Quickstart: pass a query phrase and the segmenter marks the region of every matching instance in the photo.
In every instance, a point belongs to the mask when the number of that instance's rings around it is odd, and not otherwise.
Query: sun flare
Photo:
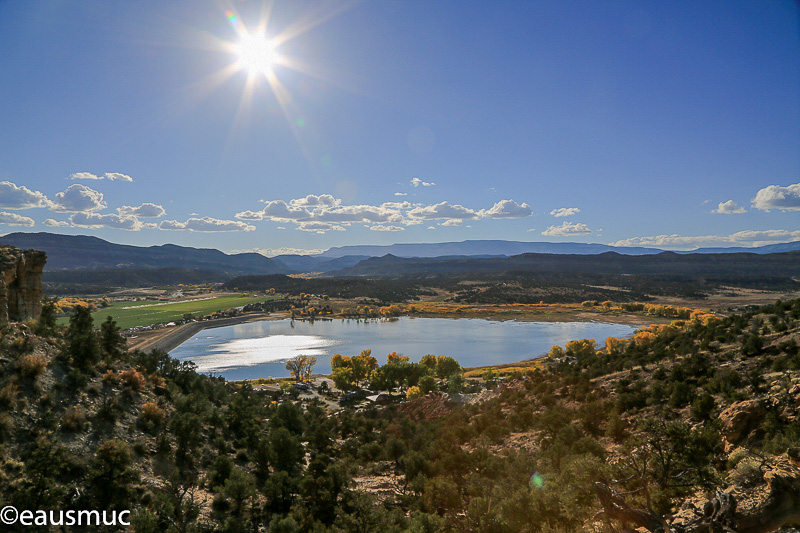
[[[275,43],[263,34],[246,34],[241,36],[239,41],[235,48],[235,52],[238,58],[238,66],[252,74],[267,74],[271,72],[278,60]]]

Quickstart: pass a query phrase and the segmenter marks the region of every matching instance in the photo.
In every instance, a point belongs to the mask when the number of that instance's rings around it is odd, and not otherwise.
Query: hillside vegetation
[[[632,340],[610,339],[599,352],[590,341],[578,340],[552,350],[546,368],[514,373],[495,388],[473,395],[432,394],[396,406],[332,412],[320,401],[301,402],[284,391],[269,393],[195,373],[192,363],[179,363],[161,352],[128,353],[113,321],[104,321],[96,331],[88,310],[77,310],[66,329],[56,326],[48,312],[37,324],[11,324],[0,337],[0,506],[13,505],[20,509],[130,509],[133,532],[363,531],[612,532],[637,524],[654,532],[667,526],[676,531],[769,532],[800,521],[800,424],[800,301],[794,300],[722,319],[705,314],[641,330]],[[739,503],[731,512],[730,495]]]

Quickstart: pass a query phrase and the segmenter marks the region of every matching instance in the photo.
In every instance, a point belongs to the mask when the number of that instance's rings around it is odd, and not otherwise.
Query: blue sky
[[[703,246],[745,246],[800,240],[800,15],[795,1],[734,2],[526,2],[438,1],[282,2],[181,0],[132,2],[27,0],[0,2],[0,232],[37,231],[94,235],[115,242],[142,245],[172,243],[234,251],[320,250],[343,245],[492,239],[595,242],[687,249]],[[270,66],[245,64],[237,47],[243,35],[255,36],[266,19],[265,36],[274,46]]]

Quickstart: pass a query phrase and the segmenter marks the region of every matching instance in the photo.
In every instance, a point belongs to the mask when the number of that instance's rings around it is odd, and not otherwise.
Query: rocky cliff
[[[11,246],[0,246],[0,327],[12,321],[22,321],[30,319],[38,319],[41,313],[42,305],[42,273],[46,260],[46,253],[36,250],[20,250]]]

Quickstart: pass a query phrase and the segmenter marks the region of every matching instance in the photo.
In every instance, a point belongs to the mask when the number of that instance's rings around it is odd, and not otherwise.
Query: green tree
[[[423,376],[419,381],[419,388],[423,395],[436,391],[438,388],[435,378],[431,376]]]
[[[123,441],[116,439],[112,439],[102,443],[98,448],[89,476],[89,486],[93,501],[98,509],[119,509],[130,508],[134,498],[133,483],[139,480],[139,474],[130,467],[132,461],[128,445]]]
[[[427,354],[421,358],[419,364],[425,367],[431,373],[435,373],[437,361],[437,357],[435,355]]]
[[[39,335],[48,335],[54,332],[56,328],[56,307],[54,301],[48,300],[43,303],[41,314],[36,323],[35,332]]]
[[[66,355],[72,358],[73,365],[80,369],[85,370],[96,364],[99,359],[100,353],[100,349],[98,341],[93,329],[93,319],[89,310],[84,307],[76,306],[73,314],[70,319],[68,328],[64,335]]]
[[[450,376],[448,380],[447,389],[449,393],[459,393],[463,391],[465,386],[466,380],[465,382],[464,374],[460,372],[456,372]]]
[[[270,434],[270,447],[272,451],[272,464],[274,468],[288,473],[293,474],[299,471],[305,452],[300,440],[287,429],[283,427],[273,430]]]
[[[125,352],[126,340],[120,333],[120,329],[117,325],[116,321],[113,320],[112,316],[108,316],[105,322],[101,323],[100,334],[100,345],[104,353],[112,360],[119,359],[121,355]]]
[[[336,387],[345,391],[355,388],[355,378],[352,369],[347,367],[338,367],[340,368],[335,368],[331,376]]]
[[[448,356],[438,356],[436,360],[435,372],[437,377],[441,379],[445,379],[459,371],[461,368],[457,360]]]

